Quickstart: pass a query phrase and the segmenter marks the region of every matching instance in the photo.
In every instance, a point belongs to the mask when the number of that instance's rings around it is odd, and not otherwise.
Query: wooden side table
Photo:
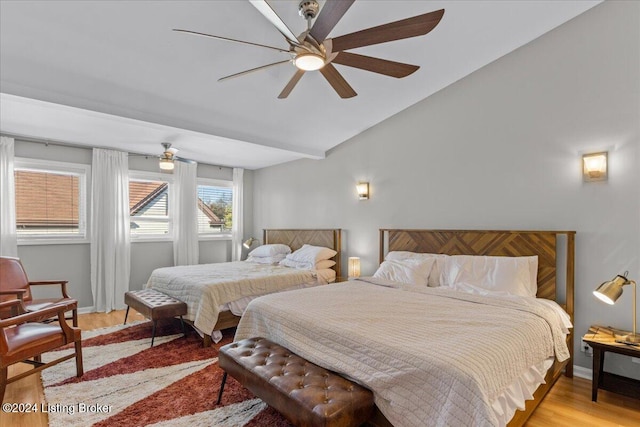
[[[597,401],[598,388],[613,392],[640,399],[640,381],[603,371],[604,363],[605,353],[609,352],[621,354],[633,357],[640,357],[640,346],[634,346],[616,342],[615,334],[624,334],[625,331],[619,331],[611,328],[598,326],[591,326],[588,333],[582,338],[593,350],[593,364],[592,368],[593,372],[592,387],[592,401]]]

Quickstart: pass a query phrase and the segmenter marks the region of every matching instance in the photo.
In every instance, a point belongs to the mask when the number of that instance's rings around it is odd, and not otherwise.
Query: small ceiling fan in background
[[[195,163],[194,161],[176,156],[176,154],[179,150],[171,147],[171,143],[165,142],[160,144],[164,147],[163,153],[159,157],[159,166],[162,172],[172,172],[175,166],[174,161],[179,161],[187,163]]]
[[[339,64],[398,78],[406,77],[417,70],[419,66],[408,64],[347,52],[351,49],[425,35],[435,28],[443,17],[444,9],[435,11],[332,38],[326,37],[356,0],[327,0],[318,15],[319,6],[316,0],[302,0],[299,4],[299,13],[307,22],[307,30],[297,36],[293,33],[276,13],[266,0],[248,0],[282,34],[289,45],[288,49],[182,29],[174,29],[174,31],[213,38],[226,41],[251,45],[274,50],[291,55],[289,59],[264,65],[220,78],[219,81],[224,81],[285,63],[292,63],[298,68],[277,98],[286,99],[306,71],[319,71],[341,98],[350,98],[358,95],[332,64]]]

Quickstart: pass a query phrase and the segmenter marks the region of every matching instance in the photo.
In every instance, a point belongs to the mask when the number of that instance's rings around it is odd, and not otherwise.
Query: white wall
[[[324,161],[302,160],[256,171],[254,175],[254,234],[264,227],[342,227],[345,231],[343,238],[343,266],[348,256],[361,256],[364,275],[373,273],[377,267],[379,227],[416,228],[576,230],[576,364],[591,368],[591,360],[578,351],[579,339],[592,323],[631,328],[631,293],[629,288],[614,307],[599,303],[591,294],[598,284],[628,269],[632,278],[640,278],[640,179],[638,174],[640,158],[640,3],[607,1],[549,33],[333,149]],[[581,179],[581,152],[609,150],[610,181],[586,184]],[[631,363],[628,357],[607,357],[606,369],[640,378],[640,365]],[[370,182],[371,198],[367,201],[356,200],[355,183],[361,180]],[[429,79],[428,64],[418,72]],[[331,118],[322,118],[323,125],[331,125]],[[394,84],[381,76],[381,83]]]
[[[59,279],[68,280],[68,293],[78,300],[80,309],[93,306],[90,279],[90,244],[65,244],[63,245],[19,245],[18,253],[31,280]],[[131,270],[129,288],[133,290],[142,288],[154,268],[173,266],[173,248],[170,240],[160,242],[132,242],[131,247]],[[92,149],[63,146],[53,144],[46,146],[42,143],[22,141],[17,138],[15,146],[15,156],[19,157],[85,164],[92,164]],[[231,240],[201,240],[199,244],[200,263],[231,261]],[[199,163],[198,168],[198,176],[204,178],[232,180],[232,168],[215,166]],[[252,171],[245,171],[245,182],[244,189],[246,210],[244,223],[245,229],[249,234],[253,226],[251,205],[252,193]],[[129,170],[157,171],[157,161],[154,157],[132,156],[129,160]],[[51,291],[39,290],[33,292],[38,297],[47,297],[56,294]],[[89,181],[87,199],[91,198]]]

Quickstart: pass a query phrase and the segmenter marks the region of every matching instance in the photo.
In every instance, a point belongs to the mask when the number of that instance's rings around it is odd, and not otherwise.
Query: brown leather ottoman
[[[220,347],[218,363],[225,372],[220,389],[217,404],[220,402],[228,373],[258,397],[277,410],[292,423],[299,427],[315,426],[330,427],[344,427],[361,425],[372,415],[374,405],[372,392],[330,371],[311,363],[292,353],[287,349],[264,338],[251,338]]]
[[[171,318],[179,316],[181,321],[183,334],[186,334],[182,316],[187,314],[187,304],[154,289],[143,289],[145,290],[131,291],[126,292],[124,300],[127,307],[124,323],[126,323],[130,307],[132,307],[145,317],[153,321],[153,325],[151,347],[153,347],[157,322],[160,319]]]

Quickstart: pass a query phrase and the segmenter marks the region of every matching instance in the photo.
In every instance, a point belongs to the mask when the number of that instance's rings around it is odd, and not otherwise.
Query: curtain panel
[[[233,168],[233,189],[232,212],[233,217],[232,226],[232,261],[240,261],[242,256],[243,230],[243,176],[244,168]]]
[[[91,285],[95,311],[107,312],[124,308],[124,293],[129,289],[130,269],[130,229],[129,206],[128,154],[124,152],[101,149],[93,149],[92,175],[91,246]]]
[[[9,137],[2,136],[0,139],[0,255],[5,256],[18,257],[17,248],[16,213],[15,190],[14,165],[14,139]]]
[[[174,236],[173,243],[174,265],[189,265],[198,264],[199,260],[198,225],[197,168],[197,164],[193,163],[186,163],[177,161],[175,164],[173,185],[174,189],[170,199],[171,209],[173,217],[173,230]]]

